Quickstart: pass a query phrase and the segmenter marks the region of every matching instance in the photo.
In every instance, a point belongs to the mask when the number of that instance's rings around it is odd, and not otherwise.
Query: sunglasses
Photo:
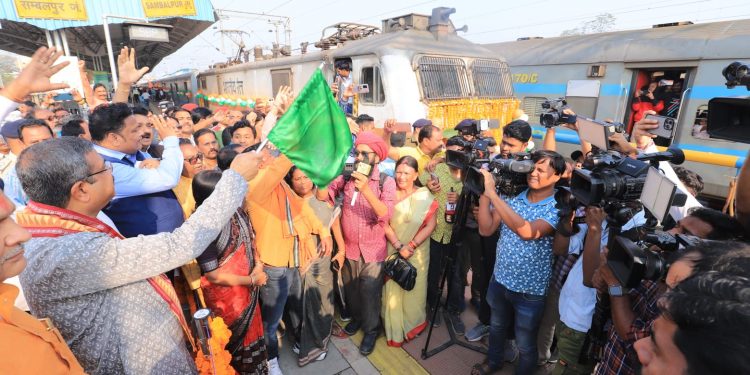
[[[202,161],[204,157],[205,156],[201,153],[199,153],[194,156],[193,157],[184,159],[184,161],[188,162],[189,164],[194,165],[200,160]]]

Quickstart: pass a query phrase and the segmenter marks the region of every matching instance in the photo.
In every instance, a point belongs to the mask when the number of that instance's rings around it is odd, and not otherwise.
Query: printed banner
[[[66,20],[88,20],[84,0],[37,0],[33,1],[21,0],[14,0],[15,7],[19,18],[51,19]]]

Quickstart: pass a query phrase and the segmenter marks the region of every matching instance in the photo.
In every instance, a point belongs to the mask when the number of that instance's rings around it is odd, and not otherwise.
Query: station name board
[[[47,19],[68,20],[88,20],[84,0],[37,0],[33,1],[21,0],[14,0],[14,4],[19,18]]]
[[[194,0],[142,0],[142,3],[145,15],[148,18],[184,16],[193,16],[197,14]]]

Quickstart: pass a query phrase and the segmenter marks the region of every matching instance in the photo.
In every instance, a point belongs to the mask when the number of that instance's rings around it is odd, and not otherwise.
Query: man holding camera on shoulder
[[[515,197],[505,199],[496,194],[494,177],[484,170],[485,188],[480,201],[477,215],[480,234],[487,236],[498,230],[502,224],[500,239],[497,244],[497,257],[494,275],[487,292],[487,299],[492,310],[490,332],[490,341],[487,361],[474,366],[473,374],[487,374],[494,373],[502,368],[503,362],[502,354],[509,328],[513,323],[520,354],[520,361],[515,372],[519,374],[533,374],[537,360],[537,332],[544,308],[545,297],[549,283],[552,263],[552,236],[558,221],[558,213],[554,203],[555,185],[565,171],[565,162],[562,156],[555,152],[542,150],[532,153],[532,160],[536,165],[527,178],[529,188]]]

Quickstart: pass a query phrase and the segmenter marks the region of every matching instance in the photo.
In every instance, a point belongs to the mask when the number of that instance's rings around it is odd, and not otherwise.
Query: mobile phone
[[[670,117],[655,115],[648,114],[645,119],[657,120],[659,123],[659,127],[648,131],[649,133],[665,138],[672,138],[674,134],[677,124],[675,119]]]
[[[395,125],[395,132],[401,132],[408,133],[412,131],[412,128],[410,123],[406,122],[396,122]]]
[[[366,163],[360,162],[356,164],[355,168],[355,172],[356,172],[369,177],[372,171],[372,166]]]
[[[367,84],[361,84],[357,85],[354,85],[352,88],[354,93],[368,93],[370,92],[369,85]]]

